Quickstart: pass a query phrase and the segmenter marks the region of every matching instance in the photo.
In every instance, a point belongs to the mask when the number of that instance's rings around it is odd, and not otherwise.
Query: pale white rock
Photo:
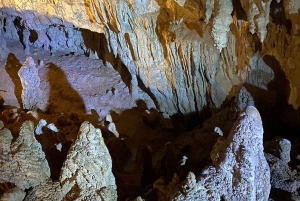
[[[229,25],[233,22],[231,14],[233,10],[232,0],[220,0],[218,1],[217,2],[217,7],[216,16],[213,21],[212,33],[211,33],[216,45],[218,50],[221,51],[227,44],[227,34],[230,30]]]
[[[112,118],[110,114],[108,114],[105,119],[107,122],[112,123],[113,122]]]
[[[39,200],[48,201],[59,201],[63,200],[63,194],[62,190],[61,185],[58,181],[55,182],[51,180],[48,180],[42,184],[28,191],[24,201],[41,201]]]
[[[0,120],[0,130],[4,128],[4,124],[3,121]]]
[[[23,88],[21,97],[22,99],[23,108],[29,110],[31,110],[33,107],[37,105],[39,100],[40,88],[39,89],[40,83],[40,78],[38,74],[38,69],[37,69],[34,61],[31,57],[27,57],[26,61],[24,63],[18,72],[21,82]]]
[[[116,127],[115,123],[111,122],[113,123],[109,123],[108,128],[108,130],[114,134],[118,139],[119,135],[119,134],[116,128]]]
[[[223,132],[222,131],[219,127],[215,127],[214,129],[214,133],[215,131],[218,135],[223,136]]]
[[[31,110],[33,111],[28,111],[27,114],[30,114],[36,119],[40,118],[39,117],[38,112],[35,110]]]
[[[294,169],[289,166],[290,159],[291,143],[289,140],[278,137],[277,136],[274,140],[266,142],[265,144],[266,148],[266,152],[265,155],[268,162],[270,166],[271,174],[271,184],[273,188],[280,189],[295,195],[298,195],[297,190],[300,186],[300,178],[296,170],[292,170]]]
[[[52,131],[58,133],[56,132],[60,132],[59,131],[56,126],[52,123],[50,124],[48,124],[47,127],[49,129]]]
[[[187,0],[175,0],[175,2],[179,4],[179,5],[183,7],[186,1]]]
[[[57,150],[60,151],[62,150],[62,145],[63,144],[59,143],[55,145]]]
[[[208,23],[211,18],[212,13],[214,6],[214,0],[206,0],[206,15],[205,22]]]
[[[271,187],[270,182],[270,170],[263,152],[263,129],[260,115],[256,108],[252,106],[248,106],[240,115],[238,119],[235,123],[227,139],[219,139],[215,145],[211,153],[211,159],[213,160],[213,164],[205,169],[204,170],[197,180],[193,179],[192,180],[194,184],[189,187],[185,193],[178,196],[173,200],[220,200],[222,196],[226,200],[261,200],[265,201],[268,200]]]
[[[70,200],[112,200],[110,201],[117,200],[117,196],[115,178],[112,172],[112,160],[101,133],[100,129],[96,129],[93,125],[88,122],[83,122],[76,140],[70,149],[61,171],[60,181],[65,199]]]
[[[35,133],[36,135],[40,135],[43,134],[42,128],[47,125],[47,124],[46,120],[42,119],[41,119],[37,125],[35,129]]]
[[[9,182],[14,184],[21,189],[25,190],[26,189],[37,186],[41,184],[50,178],[50,169],[48,163],[46,159],[40,143],[35,139],[34,132],[34,126],[33,122],[29,121],[25,121],[21,126],[19,136],[16,141],[12,143],[13,138],[9,130],[5,128],[0,131],[0,173],[0,183],[4,183]]]
[[[283,0],[284,8],[285,6],[285,11],[289,13],[290,14],[297,14],[299,12],[300,8],[300,1],[296,0]]]
[[[247,1],[240,1],[242,6],[246,13],[248,22],[249,22],[249,27],[250,31],[252,34],[257,33],[259,37],[261,42],[263,42],[266,36],[267,32],[266,26],[268,25],[269,21],[269,17],[271,0],[264,1],[258,0],[251,0]]]

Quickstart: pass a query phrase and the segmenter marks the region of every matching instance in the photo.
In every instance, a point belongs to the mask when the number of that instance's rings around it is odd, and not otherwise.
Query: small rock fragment
[[[47,125],[47,122],[43,119],[41,119],[36,127],[35,132],[36,135],[41,135],[43,133],[42,128]]]
[[[56,126],[52,123],[50,124],[48,124],[47,127],[48,129],[53,130],[51,131],[58,133],[56,132],[60,132],[59,131]]]

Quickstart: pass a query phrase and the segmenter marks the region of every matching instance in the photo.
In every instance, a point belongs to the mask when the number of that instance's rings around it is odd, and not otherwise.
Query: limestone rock
[[[271,174],[271,182],[272,188],[280,189],[287,192],[294,194],[298,194],[297,190],[300,186],[300,178],[297,174],[297,170],[293,171],[291,167],[289,167],[290,158],[291,144],[289,140],[278,137],[277,137],[272,141],[270,141],[266,143],[266,151],[265,155],[268,162],[270,166]]]
[[[0,168],[0,183],[4,183],[9,182],[14,184],[21,189],[28,189],[39,185],[49,179],[50,175],[50,171],[48,163],[46,159],[40,143],[35,139],[34,132],[34,124],[30,121],[26,121],[21,125],[19,136],[13,144],[12,141],[13,137],[8,129],[4,128],[0,131],[0,141],[1,145],[0,158],[1,163]]]
[[[84,122],[81,126],[77,139],[71,147],[68,153],[67,158],[64,163],[61,172],[60,180],[65,198],[71,200],[117,200],[115,178],[112,172],[112,161],[110,155],[102,137],[101,131],[99,129],[95,129],[89,122]]]
[[[4,194],[0,196],[0,200],[3,201],[17,201],[21,200],[20,201],[24,199],[26,194],[24,191],[17,187],[10,189],[4,193]]]
[[[38,69],[37,69],[33,59],[31,57],[27,57],[26,61],[24,63],[18,73],[18,74],[20,78],[23,89],[21,99],[22,97],[23,109],[25,109],[30,110],[38,104],[40,91],[39,84],[40,86],[40,78],[38,74]]]
[[[218,50],[220,51],[223,49],[222,48],[226,47],[227,43],[227,34],[230,30],[229,26],[232,22],[233,21],[232,18],[231,13],[233,10],[232,0],[220,0],[218,1],[217,2],[217,14],[215,18],[214,17],[212,32],[212,36],[214,40]]]
[[[37,125],[35,129],[35,134],[37,135],[41,135],[43,133],[42,128],[47,125],[47,124],[46,120],[42,119],[41,119]]]
[[[116,128],[116,127],[115,123],[111,122],[113,123],[109,123],[108,128],[109,131],[114,134],[114,136],[118,138],[119,136],[119,134]]]
[[[285,8],[286,12],[288,12],[290,14],[295,14],[299,12],[300,8],[300,2],[296,0],[283,0],[283,1]]]
[[[48,180],[48,181],[30,190],[27,195],[24,201],[37,201],[41,200],[46,201],[52,201],[54,200],[59,201],[63,199],[63,195],[61,187],[59,182],[54,182],[50,180]]]
[[[59,131],[56,126],[52,123],[50,124],[49,125],[48,123],[47,128],[52,131],[58,133],[56,132],[60,132]]]
[[[264,1],[256,0],[252,0],[248,1],[240,1],[243,8],[246,11],[247,17],[249,24],[250,31],[253,35],[256,32],[259,36],[261,42],[263,42],[267,34],[267,30],[266,27],[269,22],[269,17],[271,0]]]
[[[249,93],[245,87],[242,87],[235,98],[234,99],[231,105],[230,110],[230,118],[235,119],[237,118],[238,113],[242,111],[249,106],[255,106],[253,98],[250,93]]]
[[[213,165],[208,167],[203,171],[201,176],[196,180],[198,181],[193,187],[183,194],[176,197],[175,200],[219,200],[222,198],[226,200],[268,200],[271,185],[270,184],[270,170],[266,160],[263,154],[263,145],[262,143],[263,131],[261,119],[258,111],[254,107],[250,106],[241,114],[232,129],[226,140],[218,140],[211,153],[211,158],[213,161]]]

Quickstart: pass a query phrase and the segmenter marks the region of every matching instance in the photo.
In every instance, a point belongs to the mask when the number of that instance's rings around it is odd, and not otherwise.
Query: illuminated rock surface
[[[76,199],[133,200],[211,199],[216,200],[266,200],[271,187],[270,199],[280,199],[284,191],[284,199],[298,199],[299,150],[294,145],[290,162],[282,156],[287,154],[285,141],[281,139],[278,154],[267,151],[264,157],[262,143],[262,124],[264,132],[264,142],[279,136],[297,144],[300,128],[300,105],[299,52],[300,4],[298,0],[102,0],[44,0],[36,1],[6,0],[0,2],[0,135],[1,162],[0,183],[0,195],[8,199],[21,198],[26,190],[25,200],[72,200]],[[268,160],[271,172],[269,180],[268,167],[265,162],[265,156]],[[15,173],[11,176],[7,176],[11,167]],[[254,108],[243,111],[249,106],[255,106],[260,114]],[[35,173],[26,176],[33,168]],[[24,128],[29,135],[23,135]],[[88,151],[93,148],[93,155]],[[106,119],[109,114],[111,121]]]
[[[42,150],[41,144],[35,139],[34,134],[34,126],[32,122],[28,121],[23,123],[20,129],[19,137],[12,143],[13,137],[8,129],[4,128],[1,129],[1,150],[0,183],[11,183],[15,185],[24,190],[37,186],[41,184],[50,178],[50,169],[47,161],[46,161],[44,152]]]
[[[77,139],[70,149],[61,171],[60,181],[66,198],[68,200],[117,200],[117,196],[115,178],[111,171],[112,171],[112,161],[110,155],[102,137],[100,129],[95,129],[89,122],[85,122],[81,125]]]
[[[187,180],[181,183],[174,177],[170,185],[161,190],[159,186],[155,186],[160,193],[158,195],[162,197],[162,200],[170,200],[175,196],[175,200],[219,200],[223,199],[228,200],[268,200],[270,189],[270,170],[263,152],[263,140],[262,142],[263,130],[260,115],[255,107],[249,106],[240,114],[238,119],[233,126],[230,133],[226,139],[220,137],[214,146],[211,153],[211,157],[213,165],[206,167],[196,180],[194,173],[189,173]],[[181,192],[176,197],[176,190]]]

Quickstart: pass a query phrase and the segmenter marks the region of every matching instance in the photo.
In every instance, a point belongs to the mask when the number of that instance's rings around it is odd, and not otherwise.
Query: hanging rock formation
[[[251,73],[256,67],[259,57],[254,55],[257,51],[260,57],[266,55],[274,56],[279,62],[290,83],[289,103],[297,109],[300,102],[298,98],[299,84],[297,80],[298,70],[294,67],[297,63],[298,53],[297,48],[299,19],[295,16],[300,7],[298,1],[286,0],[280,1],[262,0],[237,1],[225,0],[174,1],[150,0],[144,1],[132,0],[108,1],[110,0],[90,1],[79,0],[70,2],[64,1],[36,1],[29,4],[24,4],[18,1],[1,1],[2,13],[2,19],[6,19],[5,32],[14,31],[13,21],[17,15],[21,18],[20,22],[24,27],[37,32],[38,38],[34,45],[53,50],[63,50],[80,54],[96,55],[98,45],[108,45],[102,52],[102,59],[107,60],[110,56],[119,57],[130,73],[131,77],[132,95],[138,97],[137,85],[139,80],[151,92],[159,110],[171,115],[180,112],[184,114],[201,111],[204,107],[219,108],[226,98],[230,98],[245,81],[254,77]],[[104,33],[103,40],[96,34],[88,33],[82,29],[87,29],[99,33]],[[17,34],[12,32],[11,36],[17,38]],[[257,87],[264,80],[258,80]],[[44,34],[41,30],[48,30]],[[74,26],[81,29],[73,29]],[[262,65],[270,69],[266,64]]]

